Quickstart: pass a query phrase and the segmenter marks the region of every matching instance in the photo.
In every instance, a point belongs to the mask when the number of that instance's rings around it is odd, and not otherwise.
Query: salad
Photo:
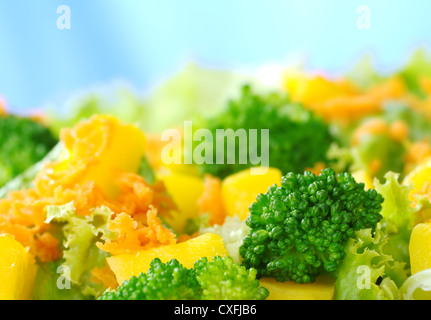
[[[108,95],[94,93],[73,101],[66,115],[49,109],[37,116],[16,115],[3,104],[0,108],[0,299],[14,300],[431,300],[431,56],[421,49],[413,55],[406,66],[389,74],[377,72],[367,58],[339,78],[294,67],[283,69],[274,85],[265,84],[255,75],[208,69],[192,64],[145,96],[123,87]]]

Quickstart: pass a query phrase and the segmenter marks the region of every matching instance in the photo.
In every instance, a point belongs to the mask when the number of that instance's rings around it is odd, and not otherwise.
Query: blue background
[[[301,52],[305,54],[310,67],[331,72],[339,72],[350,66],[365,53],[373,53],[378,67],[385,69],[395,68],[403,64],[414,48],[431,43],[431,20],[429,16],[431,1],[427,0],[404,1],[400,0],[219,0],[61,0],[45,0],[41,1],[25,0],[0,0],[0,95],[4,97],[12,110],[27,110],[40,107],[50,101],[59,101],[74,92],[99,84],[107,83],[121,79],[142,90],[179,69],[186,60],[194,59],[211,66],[227,68],[252,67],[263,64],[282,61],[293,52]],[[57,30],[57,7],[64,4],[70,6],[72,30]],[[371,12],[371,30],[359,30],[356,25],[358,17],[357,9],[359,5],[369,5]]]

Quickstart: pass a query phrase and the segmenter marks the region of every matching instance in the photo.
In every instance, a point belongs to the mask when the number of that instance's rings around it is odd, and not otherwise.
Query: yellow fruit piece
[[[158,174],[158,179],[164,182],[167,191],[178,208],[178,213],[173,213],[171,217],[165,217],[166,221],[172,228],[178,232],[182,231],[188,219],[199,217],[200,213],[198,204],[198,200],[201,196],[204,190],[204,182],[201,177],[173,171],[165,171]]]
[[[240,219],[245,220],[249,214],[249,207],[256,199],[259,194],[267,192],[268,188],[274,184],[280,185],[282,174],[280,170],[275,168],[263,168],[255,168],[247,169],[229,176],[223,180],[221,188],[222,188],[222,196],[227,215],[232,217],[238,215]],[[253,173],[252,170],[256,170]]]
[[[260,278],[260,285],[268,289],[269,293],[267,300],[333,300],[335,289],[335,283],[333,279],[329,277],[321,276],[317,278],[316,282],[307,284],[299,284],[292,282],[278,282],[272,278]]]
[[[415,226],[411,234],[409,248],[411,267],[412,275],[420,271],[431,268],[431,223],[422,223]]]
[[[404,179],[403,184],[407,185],[412,183],[414,188],[411,193],[420,193],[430,186],[429,185],[431,182],[431,159],[427,158],[428,159],[419,165],[408,174]]]
[[[358,170],[352,173],[352,177],[359,183],[364,183],[366,189],[373,189],[374,187],[373,180],[371,176],[364,170]]]
[[[292,95],[292,99],[303,103],[307,105],[311,105],[317,102],[321,102],[341,96],[350,96],[358,93],[352,84],[347,81],[332,81],[320,76],[310,77],[304,74],[296,73],[297,74],[290,73],[286,73],[284,79],[285,86],[288,92]]]
[[[81,182],[86,181],[94,181],[96,185],[102,189],[107,195],[113,197],[118,192],[118,186],[114,178],[117,172],[137,173],[139,167],[146,150],[146,141],[144,133],[139,129],[132,125],[122,123],[117,119],[111,116],[102,115],[98,115],[80,123],[75,127],[71,129],[64,129],[61,134],[61,139],[64,144],[66,149],[62,157],[63,161],[58,162],[54,170],[59,171],[71,172],[83,170],[79,179]]]
[[[128,279],[141,273],[146,273],[150,266],[150,262],[158,257],[162,262],[168,262],[173,259],[177,259],[181,264],[187,268],[192,268],[195,261],[203,257],[207,257],[210,261],[214,256],[220,256],[224,257],[228,255],[223,243],[222,238],[217,235],[208,233],[181,243],[173,245],[163,246],[144,251],[140,251],[135,254],[127,254],[115,256],[107,258],[108,264],[115,275],[119,284]]]
[[[26,300],[31,299],[31,295],[37,268],[34,262],[34,260],[25,248],[11,236],[7,235],[0,235],[0,300]]]

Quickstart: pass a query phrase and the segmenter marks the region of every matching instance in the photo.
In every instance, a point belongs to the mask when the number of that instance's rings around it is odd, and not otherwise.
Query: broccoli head
[[[98,299],[103,300],[186,300],[193,299],[199,295],[200,287],[192,271],[181,265],[178,261],[174,259],[166,263],[162,263],[160,259],[156,258],[151,262],[150,267],[147,273],[141,273],[138,277],[134,276],[127,280],[118,288],[116,292],[106,292]]]
[[[51,134],[50,130],[39,123],[29,118],[15,116],[13,115],[0,116],[0,187],[10,180],[26,170],[28,168],[39,161],[57,144],[58,140]]]
[[[319,176],[307,171],[303,174],[296,174],[290,173],[283,177],[281,186],[273,186],[269,188],[267,193],[258,195],[256,200],[250,207],[250,214],[246,222],[250,229],[240,248],[240,254],[243,258],[242,263],[247,267],[257,268],[258,276],[274,277],[279,281],[294,281],[298,283],[306,283],[313,282],[322,271],[331,272],[337,271],[340,263],[346,254],[344,248],[346,241],[355,236],[355,231],[368,228],[374,229],[382,217],[380,213],[382,207],[383,197],[374,190],[364,191],[364,183],[357,183],[349,173],[341,173],[336,175],[333,169],[323,169]]]
[[[256,277],[258,271],[253,268],[247,269],[245,267],[235,263],[231,257],[215,257],[212,262],[208,262],[208,258],[203,257],[194,264],[194,271],[197,279],[202,289],[201,296],[201,300],[264,300],[269,294],[268,290],[263,287],[259,287],[259,281]]]
[[[205,125],[212,133],[213,139],[211,143],[213,164],[204,163],[201,167],[202,171],[223,178],[229,175],[253,166],[252,161],[242,162],[237,159],[246,159],[251,154],[261,155],[263,151],[261,137],[259,133],[261,129],[269,129],[268,153],[269,157],[269,166],[278,168],[285,174],[289,172],[299,173],[308,167],[312,167],[318,162],[326,163],[326,153],[334,139],[327,124],[307,110],[302,105],[291,102],[287,95],[280,93],[273,93],[262,95],[255,94],[249,86],[243,86],[242,91],[242,96],[237,100],[230,101],[225,111],[207,121]],[[239,148],[239,143],[232,145],[225,144],[223,149],[218,145],[225,142],[217,138],[217,133],[219,129],[238,131],[256,129],[258,134],[256,146],[246,142],[247,148]],[[229,163],[228,158],[228,153],[235,154],[236,161]],[[216,159],[225,159],[222,163]]]
[[[125,282],[114,292],[106,291],[98,300],[223,300],[263,300],[268,296],[269,292],[264,288],[259,286],[259,280],[256,279],[256,270],[252,269],[247,270],[244,266],[234,263],[231,257],[215,257],[211,262],[205,257],[197,261],[192,269],[187,269],[174,259],[167,263],[163,263],[157,258],[153,260],[147,273],[142,273],[137,277],[133,276],[132,278]]]

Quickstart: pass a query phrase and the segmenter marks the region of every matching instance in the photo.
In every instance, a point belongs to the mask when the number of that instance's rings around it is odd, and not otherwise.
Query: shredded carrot
[[[316,175],[319,175],[323,169],[325,169],[327,167],[325,163],[321,162],[317,162],[312,168],[308,168],[304,169],[313,173]]]
[[[376,176],[376,175],[381,168],[382,167],[382,163],[380,159],[376,158],[374,158],[369,164],[369,168],[371,176]]]
[[[58,260],[61,256],[61,252],[58,249],[59,244],[59,240],[52,235],[52,234],[48,232],[44,232],[43,234],[36,234],[35,238],[35,242],[36,252],[41,262],[49,262],[54,260]]]
[[[91,279],[89,279],[95,283],[101,283],[104,287],[105,288],[112,289],[116,289],[119,285],[116,279],[116,277],[112,270],[110,269],[109,265],[105,265],[104,267],[100,268],[95,267],[91,272]]]
[[[223,204],[221,188],[221,182],[219,178],[214,177],[210,175],[206,175],[204,178],[204,190],[201,196],[198,200],[198,206],[201,214],[209,213],[209,225],[222,225],[224,221],[226,216],[226,212]]]
[[[140,222],[135,220],[129,215],[125,213],[118,214],[109,224],[109,229],[116,232],[116,240],[108,240],[104,243],[98,243],[97,246],[103,251],[108,252],[112,255],[116,255],[135,252],[163,245],[176,244],[175,234],[163,226],[160,219],[157,216],[157,210],[151,206],[146,215],[146,225]]]
[[[348,123],[368,115],[381,113],[384,102],[393,99],[400,99],[406,95],[407,91],[404,83],[402,79],[398,77],[391,78],[386,81],[371,88],[365,92],[362,92],[351,83],[345,80],[330,80],[321,76],[309,78],[300,76],[299,79],[286,79],[286,89],[291,95],[293,100],[303,103],[309,109],[320,116],[327,121],[337,121],[341,123]]]
[[[424,92],[428,95],[430,95],[431,93],[431,78],[430,78],[427,76],[420,76],[419,81],[420,86]]]
[[[409,132],[409,127],[404,121],[398,120],[391,124],[389,129],[390,135],[393,140],[398,142],[402,142],[406,140],[408,138]]]
[[[385,135],[389,135],[389,127],[387,123],[383,120],[381,119],[372,119],[370,120],[365,122],[357,128],[353,134],[352,141],[352,145],[356,145],[360,143],[361,139],[365,136],[370,135],[378,135],[380,134]]]
[[[193,239],[198,237],[202,234],[199,232],[195,232],[191,234],[182,234],[177,237],[177,243],[179,243],[187,241],[191,239]]]
[[[162,182],[150,185],[140,176],[133,172],[137,170],[144,147],[139,145],[145,140],[137,135],[144,135],[138,129],[121,124],[117,119],[106,116],[94,116],[90,120],[82,122],[72,129],[66,129],[61,132],[61,140],[66,148],[59,160],[47,164],[38,174],[33,182],[34,187],[29,189],[9,192],[6,198],[0,200],[0,232],[9,233],[25,246],[29,247],[29,251],[42,262],[46,262],[58,259],[61,255],[58,241],[50,232],[51,225],[45,223],[44,208],[48,205],[62,205],[73,202],[77,215],[88,216],[95,207],[105,206],[113,211],[114,229],[122,232],[118,241],[114,241],[111,245],[117,252],[158,245],[172,242],[175,238],[171,231],[163,226],[158,218],[156,213],[167,214],[175,206],[166,191]],[[139,144],[132,150],[112,150],[112,148],[122,148],[124,144],[117,134],[127,135],[135,134],[131,139]],[[131,157],[124,157],[120,151],[132,152]],[[124,234],[125,229],[128,233],[126,238]],[[131,160],[132,156],[137,158]]]

